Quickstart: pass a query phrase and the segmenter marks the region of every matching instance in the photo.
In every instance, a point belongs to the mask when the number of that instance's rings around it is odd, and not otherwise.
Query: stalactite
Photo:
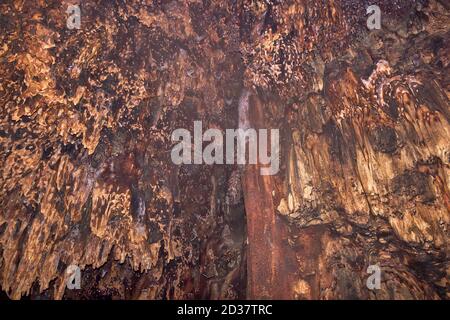
[[[0,236],[0,296],[63,299],[105,298],[124,299],[239,299],[247,298],[320,299],[449,299],[448,243],[450,170],[449,47],[450,12],[446,0],[377,0],[381,15],[381,30],[367,28],[367,6],[375,4],[367,0],[199,1],[18,1],[6,0],[0,4]],[[202,121],[203,129],[279,129],[280,171],[273,175],[261,175],[262,164],[174,164],[171,158],[172,132],[180,127],[192,132],[195,121]],[[82,278],[80,290],[67,289],[67,267],[78,266]],[[381,288],[373,290],[367,286],[368,267],[376,265],[381,269]],[[80,28],[68,28],[68,5],[80,5]]]

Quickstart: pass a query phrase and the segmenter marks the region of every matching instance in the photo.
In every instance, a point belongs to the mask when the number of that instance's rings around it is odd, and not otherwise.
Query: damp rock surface
[[[449,271],[450,168],[449,47],[450,10],[447,2],[439,0],[375,0],[382,13],[382,29],[368,31],[366,9],[372,2],[361,0],[317,1],[313,0],[161,1],[9,1],[0,3],[0,265],[0,288],[9,298],[56,299],[239,299],[250,298],[307,299],[449,299]],[[260,176],[260,165],[176,165],[171,161],[172,132],[179,127],[193,132],[194,122],[202,120],[203,130],[246,127],[280,129],[280,171],[274,176]],[[74,264],[81,269],[81,290],[68,290],[66,268]],[[381,270],[381,289],[371,290],[366,286],[369,265],[378,265]],[[81,29],[67,29],[68,5],[80,5]],[[246,107],[245,120],[239,115],[243,99]]]

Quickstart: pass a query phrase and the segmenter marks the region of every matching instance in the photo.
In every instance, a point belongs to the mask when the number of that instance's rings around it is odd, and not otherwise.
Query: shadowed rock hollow
[[[5,0],[0,5],[0,271],[0,288],[10,298],[55,299],[208,299],[267,298],[298,299],[445,299],[449,297],[450,124],[449,32],[450,8],[448,0],[334,0],[253,0],[15,1]],[[204,130],[239,127],[239,101],[248,103],[247,123],[254,128],[280,129],[280,172],[272,177],[259,175],[260,165],[175,165],[171,160],[171,133],[179,127],[193,131],[194,121],[202,120]],[[376,3],[382,11],[382,30],[368,30],[366,8]],[[78,265],[82,273],[81,290],[66,290],[67,266]],[[67,6],[77,4],[81,7],[81,30],[66,28]],[[382,269],[380,290],[367,289],[367,266],[376,264]]]

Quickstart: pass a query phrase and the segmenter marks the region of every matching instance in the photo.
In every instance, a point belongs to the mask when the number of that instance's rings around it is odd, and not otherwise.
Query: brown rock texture
[[[449,234],[450,212],[450,77],[450,3],[446,0],[324,0],[132,0],[72,1],[8,0],[0,2],[0,253],[0,288],[9,298],[56,299],[449,299]],[[245,121],[253,128],[280,129],[280,172],[274,176],[261,176],[260,165],[176,165],[171,161],[172,132],[179,127],[193,132],[194,121],[202,121],[203,130],[239,128],[241,103],[247,108]],[[381,8],[382,29],[368,30],[366,8],[374,3]],[[82,273],[81,290],[66,289],[67,266],[78,265]],[[381,289],[369,290],[366,285],[368,265],[378,265],[381,270]],[[70,29],[66,27],[68,5],[80,5],[81,29]]]

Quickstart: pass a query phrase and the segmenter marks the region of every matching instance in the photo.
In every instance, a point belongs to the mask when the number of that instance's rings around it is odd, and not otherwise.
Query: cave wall
[[[374,1],[382,9],[382,30],[368,30],[366,25],[368,1],[315,1],[311,0],[261,1],[29,1],[5,1],[0,4],[0,75],[2,79],[0,89],[0,287],[11,299],[28,298],[225,299],[248,298],[316,299],[448,299],[449,149],[449,1]],[[280,129],[281,169],[276,176],[260,176],[259,165],[174,165],[170,159],[172,131],[180,127],[192,131],[194,120],[202,120],[203,128],[238,128],[241,97],[248,96],[248,121],[252,127]],[[74,264],[82,269],[82,290],[66,290],[66,266]],[[79,3],[82,11],[81,30],[66,29],[67,5]],[[367,290],[367,266],[377,264],[382,270],[381,290]]]
[[[282,129],[281,154],[283,171],[268,182],[260,178],[260,185],[272,185],[261,193],[261,199],[271,196],[271,212],[260,220],[262,210],[246,204],[250,238],[253,225],[260,230],[267,230],[269,240],[254,234],[249,240],[249,256],[261,255],[261,247],[276,243],[277,254],[272,254],[270,265],[263,267],[261,263],[254,265],[252,297],[292,299],[435,299],[448,297],[449,150],[448,49],[448,6],[438,2],[398,2],[394,8],[391,2],[379,3],[383,13],[383,28],[374,32],[363,28],[365,21],[349,20],[346,16],[351,10],[362,11],[358,7],[347,10],[346,6],[356,2],[329,3],[330,9],[311,13],[317,20],[297,19],[309,7],[301,2],[289,7],[289,2],[280,5],[273,18],[290,31],[285,38],[271,32],[264,34],[264,40],[251,42],[250,47],[264,46],[268,49],[256,52],[247,71],[249,86],[255,88],[253,110],[261,109],[265,116],[265,127]],[[367,290],[367,267],[377,265],[381,270],[381,289]],[[248,199],[254,187],[253,182],[243,184]],[[304,56],[296,54],[294,45],[308,48]],[[308,33],[308,22],[314,30],[311,37],[304,37],[297,29]],[[285,72],[279,72],[273,61],[280,61]],[[327,21],[321,27],[316,31],[317,21]],[[261,279],[266,279],[270,279],[260,288]],[[253,264],[249,261],[249,274]],[[297,23],[303,28],[294,29]],[[260,79],[262,69],[264,81]]]
[[[239,58],[235,16],[226,17],[225,13],[233,10],[231,5],[218,1],[212,4],[160,1],[144,3],[140,1],[81,1],[81,30],[68,30],[66,25],[68,1],[6,1],[0,5],[2,15],[1,90],[1,151],[0,286],[12,298],[29,297],[72,298],[102,297],[158,299],[193,298],[236,298],[245,296],[244,234],[245,220],[239,175],[234,167],[189,165],[180,167],[173,164],[170,157],[172,131],[177,128],[192,128],[194,120],[203,120],[204,127],[233,128],[237,120],[233,117],[233,103],[241,93],[243,66]],[[82,291],[65,290],[67,276],[64,271],[70,264],[82,268]]]

